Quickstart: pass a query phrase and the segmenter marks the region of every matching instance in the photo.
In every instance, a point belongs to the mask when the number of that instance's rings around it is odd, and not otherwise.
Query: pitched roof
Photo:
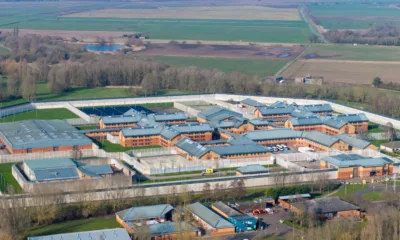
[[[338,137],[329,135],[318,131],[313,131],[305,134],[305,139],[318,143],[325,146],[330,147],[340,140]]]
[[[240,145],[220,146],[212,146],[208,147],[211,151],[216,153],[220,156],[222,157],[230,155],[253,154],[251,153],[267,153],[272,151],[270,150],[269,150],[265,147],[261,145],[257,144],[247,144],[245,145]]]
[[[360,113],[356,114],[347,114],[337,115],[336,118],[340,120],[346,121],[351,123],[356,122],[368,122],[369,120],[365,114],[363,113]]]
[[[198,231],[192,225],[184,222],[163,222],[161,223],[155,224],[151,224],[147,225],[147,227],[151,236],[155,236],[171,234],[180,232],[184,231],[185,232],[193,232]]]
[[[133,207],[116,213],[117,217],[118,216],[124,221],[136,221],[149,219],[156,218],[163,218],[163,217],[174,209],[171,205],[167,204],[160,204],[158,205],[147,206]]]
[[[191,204],[186,207],[189,211],[201,219],[212,227],[216,229],[221,228],[234,228],[234,225],[229,222],[202,204],[198,202]]]
[[[356,154],[339,154],[339,155],[324,157],[326,158],[321,159],[322,161],[327,162],[332,165],[339,168],[342,167],[351,167],[356,166],[369,167],[373,167],[382,166],[389,163],[393,163],[393,161],[388,158],[384,157],[378,158],[371,158]]]
[[[288,114],[292,113],[295,109],[295,107],[293,106],[286,106],[282,107],[262,107],[258,108],[258,110],[263,116],[274,115],[279,115]]]
[[[96,240],[100,239],[101,235],[105,240],[113,239],[124,240],[129,240],[131,239],[127,231],[123,228],[117,228],[113,229],[107,229],[92,231],[81,232],[67,233],[52,235],[44,236],[32,237],[28,237],[28,240]]]
[[[224,203],[220,201],[219,202],[213,203],[212,206],[213,207],[217,209],[226,215],[226,216],[231,217],[235,216],[239,216],[243,215],[243,214],[227,205]]]
[[[264,173],[268,173],[269,171],[269,169],[262,166],[258,164],[253,164],[249,165],[243,166],[237,169],[235,170],[243,174],[251,174]]]
[[[345,119],[339,119],[335,117],[323,116],[325,117],[321,117],[322,123],[333,128],[338,129],[342,128],[344,126],[348,123]]]
[[[394,141],[390,142],[381,144],[381,146],[383,146],[394,149],[400,148],[400,141]]]
[[[297,208],[303,210],[308,210],[308,212],[311,212],[319,214],[335,213],[343,211],[357,210],[361,209],[357,206],[342,200],[338,197],[328,197],[326,198],[322,198],[293,203],[292,205]]]
[[[92,143],[90,139],[74,127],[63,120],[26,120],[22,121],[4,123],[0,123],[0,137],[4,140],[5,144],[10,146],[13,149],[36,148],[83,145],[88,145]]]
[[[232,111],[228,109],[217,106],[213,106],[209,108],[198,113],[197,117],[204,119],[208,121],[217,120],[221,120],[226,119],[233,116],[242,117],[242,114]]]
[[[262,130],[252,131],[242,134],[242,136],[246,137],[254,141],[262,140],[283,139],[288,139],[300,137],[303,132],[299,132],[291,129],[285,128],[280,128],[282,129]]]
[[[102,120],[104,124],[117,124],[132,123],[136,123],[140,121],[143,117],[142,115],[116,115],[114,116],[104,116],[100,119]]]
[[[240,102],[247,105],[254,107],[262,107],[266,105],[250,98],[247,98],[241,101]]]
[[[311,117],[306,117],[290,118],[289,120],[293,126],[297,126],[314,125],[321,125],[322,123],[322,122],[319,116],[309,116]]]
[[[113,174],[113,171],[110,165],[108,164],[104,164],[100,165],[86,165],[79,167],[79,170],[86,175],[94,177],[100,177],[100,175]]]
[[[191,155],[196,157],[199,158],[210,151],[207,147],[205,147],[199,143],[193,141],[189,138],[185,137],[186,138],[183,138],[175,144],[176,147]]]
[[[32,172],[35,177],[35,181],[40,181],[38,182],[47,181],[65,180],[76,179],[80,179],[76,169],[76,165],[71,159],[65,158],[51,158],[53,159],[31,160],[25,160],[24,163]]]
[[[257,119],[252,119],[248,122],[251,124],[255,126],[262,126],[269,125],[270,123],[269,119],[259,118],[255,118]]]
[[[330,104],[312,104],[310,105],[301,105],[301,107],[308,111],[315,113],[324,112],[333,112],[333,110]]]
[[[67,158],[50,158],[50,159],[30,160],[24,160],[25,165],[27,165],[31,170],[44,169],[56,168],[71,167],[76,167],[76,165],[71,159]]]
[[[340,138],[339,139],[353,147],[360,149],[364,149],[368,147],[371,143],[362,139],[356,138],[346,134],[343,133],[336,136],[336,137]]]
[[[210,125],[215,128],[238,128],[244,124],[247,123],[248,120],[240,117],[233,117],[232,119],[225,121],[210,121]]]

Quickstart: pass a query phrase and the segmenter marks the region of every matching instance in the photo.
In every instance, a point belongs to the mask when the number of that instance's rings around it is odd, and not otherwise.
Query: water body
[[[287,53],[283,53],[279,55],[278,54],[278,58],[286,58],[290,56],[291,55]]]
[[[98,45],[95,44],[91,45],[84,45],[84,48],[89,51],[107,52],[113,52],[118,50],[124,47],[123,45]]]
[[[267,57],[269,56],[273,56],[274,55],[270,53],[266,53],[262,52],[260,53],[258,53],[255,55]]]

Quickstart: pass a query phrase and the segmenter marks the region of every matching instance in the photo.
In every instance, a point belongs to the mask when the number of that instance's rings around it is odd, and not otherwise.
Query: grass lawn
[[[96,141],[96,142],[100,148],[105,150],[107,152],[124,152],[129,150],[138,149],[145,149],[158,148],[162,148],[159,146],[147,146],[129,147],[124,147],[119,144],[114,144],[108,141],[109,140],[106,140],[102,141]]]
[[[151,19],[117,18],[90,18],[66,17],[54,18],[50,17],[46,19],[41,19],[18,23],[19,29],[58,30],[95,31],[111,31],[134,32],[149,32],[152,39],[194,40],[227,41],[271,42],[288,43],[307,43],[310,32],[307,24],[303,21],[285,21],[263,20],[225,20],[203,19],[160,19],[155,18]],[[7,25],[6,28],[13,28],[15,25]]]
[[[368,125],[368,133],[376,133],[383,132],[385,131],[383,127],[384,126],[382,126],[379,124],[373,122],[369,122]]]
[[[298,224],[294,223],[291,221],[287,220],[283,220],[283,223],[281,224],[285,224],[289,226],[290,227],[295,228],[302,231],[306,230],[306,228],[301,226]]]
[[[331,196],[336,196],[342,198],[342,199],[347,196],[353,193],[360,191],[368,186],[361,184],[346,184],[346,185],[339,189],[340,190]]]
[[[16,193],[22,192],[22,189],[12,175],[12,173],[11,169],[12,165],[17,164],[15,163],[3,163],[5,164],[0,164],[0,175],[3,176],[7,184],[12,185]],[[6,185],[2,184],[0,186],[0,191],[4,192],[6,189]],[[1,183],[3,180],[0,181]]]
[[[371,140],[370,142],[374,145],[378,147],[382,144],[385,143],[389,142],[387,141],[389,140]]]
[[[380,201],[384,200],[384,192],[369,192],[364,194],[363,193],[363,198],[369,201]]]
[[[57,108],[59,109],[42,109],[34,110],[17,114],[13,115],[5,116],[7,117],[0,118],[0,122],[8,122],[25,120],[32,119],[48,120],[55,119],[62,119],[79,118],[78,116],[71,112],[67,109],[61,108]]]
[[[308,50],[307,48],[307,53],[316,53],[321,56],[332,56],[328,59],[346,60],[365,61],[399,61],[400,49],[396,46],[364,46],[360,45],[356,46],[343,44],[338,45],[336,44],[313,44]]]
[[[117,228],[122,227],[116,222],[114,214],[113,216],[93,218],[87,219],[68,221],[44,226],[36,227],[31,228],[28,232],[26,236],[34,236],[49,235],[65,233],[73,232],[88,231],[106,229]]]
[[[248,75],[258,75],[264,77],[273,75],[290,61],[287,59],[231,59],[221,58],[199,57],[187,57],[165,56],[156,56],[155,58],[160,61],[168,64],[172,66],[195,66],[203,68],[207,68],[216,69],[220,70],[226,73],[235,72],[241,72]]]

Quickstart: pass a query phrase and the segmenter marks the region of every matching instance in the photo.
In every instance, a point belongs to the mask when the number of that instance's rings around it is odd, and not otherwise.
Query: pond
[[[98,51],[100,52],[113,51],[111,52],[116,51],[124,47],[123,45],[103,45],[93,44],[91,45],[84,45],[84,48],[89,51]]]

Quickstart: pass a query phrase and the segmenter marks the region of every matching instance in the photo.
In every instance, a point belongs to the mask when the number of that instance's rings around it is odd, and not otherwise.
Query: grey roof
[[[299,198],[310,198],[311,196],[311,195],[307,193],[305,194],[299,194],[291,195],[279,196],[278,198],[281,200],[298,199]]]
[[[347,121],[351,123],[358,122],[368,122],[369,120],[365,114],[364,113],[361,113],[357,114],[347,114],[337,115],[336,118],[345,121]]]
[[[217,106],[213,106],[209,108],[198,113],[198,117],[199,117],[208,121],[217,120],[222,120],[233,116],[242,117],[242,114]]]
[[[362,139],[356,138],[346,134],[343,133],[336,136],[336,137],[340,138],[339,139],[353,147],[360,149],[364,149],[370,145],[371,145],[371,143]]]
[[[269,125],[270,123],[269,119],[259,118],[255,118],[257,119],[253,119],[249,121],[249,123],[255,126],[262,126]]]
[[[205,154],[210,151],[207,147],[205,147],[199,143],[195,142],[188,138],[183,138],[175,144],[176,147],[195,157],[199,158]]]
[[[265,147],[261,145],[257,144],[248,144],[244,145],[240,145],[220,146],[214,146],[208,147],[211,151],[217,153],[220,157],[231,155],[249,154],[254,153],[267,153],[272,151],[270,150],[269,150]]]
[[[350,203],[346,202],[342,200],[338,197],[329,197],[325,198],[322,198],[293,203],[292,205],[297,208],[302,210],[306,210],[309,212],[320,214],[335,213],[343,211],[357,210],[361,209],[359,207]]]
[[[170,234],[184,231],[185,232],[194,232],[198,230],[191,225],[191,224],[183,222],[162,222],[164,223],[153,224],[147,225],[147,227],[151,236],[156,236]]]
[[[76,165],[71,159],[67,158],[50,158],[50,159],[30,160],[24,160],[24,162],[31,170],[44,169],[56,168],[71,167],[76,167]]]
[[[295,108],[293,112],[292,112],[289,114],[293,117],[311,117],[316,115],[315,113],[305,110],[306,109]]]
[[[333,128],[338,129],[342,128],[344,126],[348,123],[345,119],[339,119],[335,117],[323,116],[325,117],[321,117],[322,123]]]
[[[86,165],[79,167],[79,170],[86,175],[88,175],[94,177],[100,177],[100,175],[113,174],[113,171],[110,165],[108,164],[103,164],[101,165]]]
[[[289,139],[296,138],[302,135],[303,132],[301,132],[286,128],[280,128],[282,129],[263,130],[251,131],[243,134],[242,136],[246,137],[254,141],[266,140],[279,139]]]
[[[212,127],[217,128],[238,128],[244,124],[247,123],[248,120],[240,117],[234,117],[230,120],[224,121],[211,121],[210,124]]]
[[[258,164],[253,164],[245,166],[244,166],[237,169],[235,170],[243,174],[251,174],[264,173],[268,173],[269,171],[269,169],[262,166]]]
[[[383,146],[394,149],[400,148],[400,141],[394,141],[390,142],[381,144],[381,146]]]
[[[305,139],[318,143],[325,146],[330,147],[340,140],[339,139],[339,138],[335,136],[330,135],[317,131],[313,131],[305,134]]]
[[[293,126],[298,126],[315,125],[321,125],[322,123],[320,117],[316,116],[309,116],[311,117],[306,117],[290,118],[289,120]]]
[[[301,105],[300,107],[304,108],[306,110],[314,113],[325,112],[333,112],[333,110],[330,104],[313,104],[309,105]]]
[[[254,107],[262,107],[266,105],[250,98],[247,98],[241,101],[240,102],[247,105]]]
[[[13,149],[37,148],[54,147],[64,146],[85,145],[91,144],[93,140],[91,140],[78,130],[63,120],[27,120],[15,122],[0,123],[0,137],[4,140],[6,145],[8,145]]]
[[[77,172],[77,171],[76,167],[64,167],[58,168],[54,167],[56,168],[40,169],[34,170],[32,171],[35,176],[36,180],[40,182],[45,181],[54,181],[65,180],[78,179],[80,178]]]
[[[143,117],[143,115],[117,115],[115,116],[104,116],[100,119],[102,120],[104,124],[117,124],[132,123],[136,123],[140,121]]]
[[[138,128],[124,128],[122,129],[122,133],[125,137],[144,136],[155,135],[159,135],[164,128],[163,126],[154,126],[156,127]]]
[[[213,203],[212,206],[213,207],[217,209],[223,213],[228,217],[239,216],[243,215],[243,214],[227,205],[224,203],[220,201],[219,202]]]
[[[171,205],[167,204],[160,204],[158,205],[147,206],[133,207],[116,213],[117,217],[118,215],[122,220],[127,221],[136,221],[163,217],[174,209]]]
[[[223,228],[234,228],[234,225],[229,222],[202,204],[198,202],[191,204],[186,207],[189,211],[201,219],[212,227],[216,229]]]
[[[339,168],[342,167],[351,167],[356,166],[369,167],[373,167],[382,166],[389,163],[393,163],[393,161],[388,158],[384,157],[378,158],[369,158],[361,155],[355,154],[338,154],[340,155],[330,156],[326,157],[320,160],[330,163],[328,164],[330,164]]]
[[[136,110],[132,108],[130,109],[124,113],[122,114],[125,115],[145,115],[144,112],[141,112]]]
[[[197,142],[202,145],[206,145],[221,144],[227,144],[228,142],[228,140],[222,139],[218,140],[213,140],[205,141]]]
[[[103,120],[104,124],[112,124],[135,123],[140,123],[141,127],[142,126],[150,124],[147,122],[149,122],[153,125],[154,122],[160,122],[179,121],[186,120],[186,116],[184,112],[160,113],[154,113],[146,115],[137,111],[133,109],[130,109],[122,115],[110,116],[103,116],[101,119]]]
[[[115,239],[122,240],[129,240],[131,239],[128,233],[125,229],[121,228],[116,228],[114,229],[107,229],[92,231],[80,232],[68,233],[52,235],[35,237],[28,237],[28,240],[96,240],[100,239],[101,235],[105,240],[117,240]]]
[[[293,106],[287,106],[289,107],[283,106],[285,107],[262,107],[258,108],[259,112],[264,116],[273,115],[277,115],[288,114],[292,113],[295,109],[295,107]]]
[[[186,114],[183,112],[171,112],[167,113],[161,113],[149,114],[148,117],[153,117],[156,122],[160,122],[175,121],[186,120],[187,118]]]

